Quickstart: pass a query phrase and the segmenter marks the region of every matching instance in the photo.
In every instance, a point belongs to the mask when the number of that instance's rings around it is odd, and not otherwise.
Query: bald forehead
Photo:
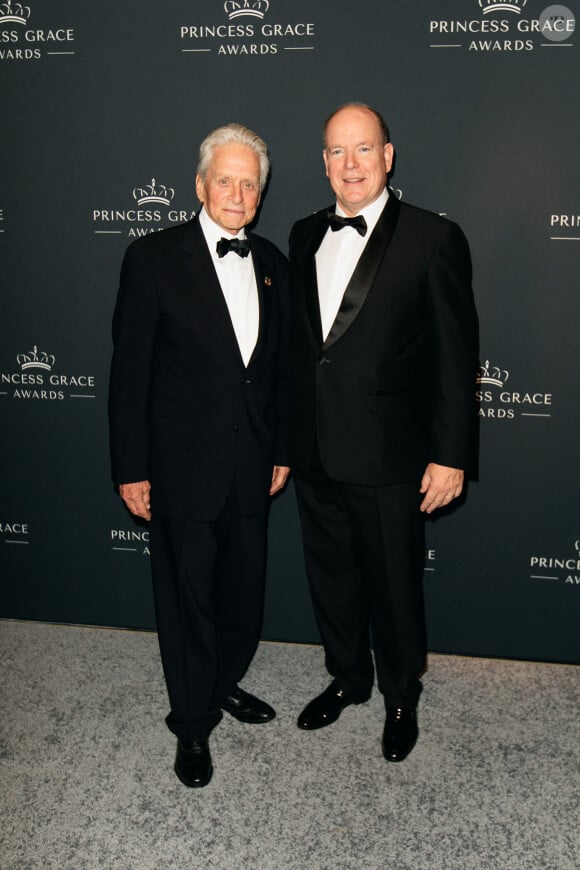
[[[382,136],[381,129],[378,120],[373,112],[363,107],[352,107],[346,107],[336,112],[329,121],[326,128],[325,141],[326,147],[336,144],[332,141],[335,137],[339,137],[356,132],[364,133],[367,137],[371,136],[381,142]]]

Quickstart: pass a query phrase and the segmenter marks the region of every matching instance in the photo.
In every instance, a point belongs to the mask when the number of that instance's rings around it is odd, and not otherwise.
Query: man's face
[[[234,235],[253,220],[260,201],[260,189],[259,184],[260,168],[258,154],[249,146],[237,143],[227,143],[216,148],[205,179],[196,175],[196,195],[213,221],[226,231]]]
[[[383,145],[379,124],[374,115],[366,109],[358,107],[348,107],[339,111],[329,123],[326,135],[326,147],[323,152],[326,173],[339,205],[347,216],[355,216],[364,208],[376,200],[385,187],[387,174],[391,169],[393,157],[393,147],[390,143]]]

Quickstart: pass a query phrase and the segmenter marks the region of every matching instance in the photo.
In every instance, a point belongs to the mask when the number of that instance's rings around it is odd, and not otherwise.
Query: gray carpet
[[[387,766],[381,755],[382,703],[376,691],[368,704],[346,710],[337,724],[318,732],[302,733],[293,724],[302,704],[327,684],[320,647],[263,643],[244,683],[278,708],[277,720],[262,726],[243,725],[226,716],[211,738],[216,773],[207,789],[185,789],[173,774],[174,739],[165,727],[166,700],[155,634],[0,621],[0,812],[0,867],[4,870],[47,870],[51,868],[126,870],[336,870],[492,870],[578,870],[578,731],[576,721],[580,684],[580,669],[568,666],[432,656],[420,708],[421,741],[405,763]]]

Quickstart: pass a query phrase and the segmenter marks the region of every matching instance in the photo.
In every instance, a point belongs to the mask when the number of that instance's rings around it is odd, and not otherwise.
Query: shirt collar
[[[199,213],[199,222],[210,250],[212,254],[217,256],[216,251],[217,242],[222,238],[233,239],[246,239],[245,227],[243,228],[235,235],[223,229],[211,219],[203,207]]]
[[[360,215],[365,218],[369,232],[374,228],[388,200],[389,194],[388,189],[386,186],[379,197],[359,212],[356,216]],[[337,203],[336,206],[336,214],[343,216],[347,216]]]

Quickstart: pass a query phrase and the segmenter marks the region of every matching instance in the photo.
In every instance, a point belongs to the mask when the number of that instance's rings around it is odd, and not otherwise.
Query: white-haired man
[[[289,472],[286,457],[286,389],[287,263],[275,245],[245,229],[254,220],[269,169],[267,147],[259,136],[238,124],[229,124],[211,132],[201,145],[195,190],[203,207],[192,221],[137,240],[126,251],[113,323],[114,348],[109,401],[113,480],[130,512],[150,522],[152,572],[159,642],[171,709],[166,722],[178,739],[175,773],[187,787],[205,787],[214,772],[207,738],[225,710],[242,722],[263,723],[275,716],[273,708],[238,687],[257,647],[262,620],[268,499],[284,486]]]

